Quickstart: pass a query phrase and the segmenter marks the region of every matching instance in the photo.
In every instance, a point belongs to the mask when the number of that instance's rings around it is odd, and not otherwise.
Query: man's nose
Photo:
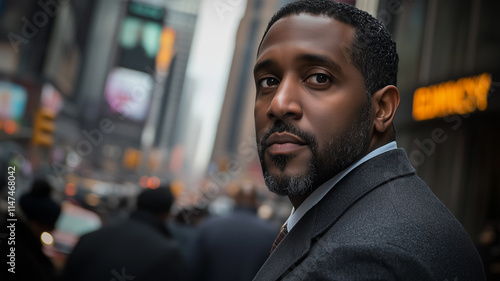
[[[300,81],[295,81],[291,78],[287,78],[282,80],[272,99],[267,111],[268,118],[286,119],[284,118],[300,119],[303,113],[302,109],[301,98],[301,93],[302,89]]]

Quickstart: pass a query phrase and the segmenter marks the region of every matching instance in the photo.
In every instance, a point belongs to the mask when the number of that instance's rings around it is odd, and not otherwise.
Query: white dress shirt
[[[361,164],[376,156],[394,149],[397,149],[397,145],[395,141],[393,141],[374,150],[362,158],[358,161],[339,173],[329,180],[324,183],[311,193],[297,209],[293,208],[289,217],[287,221],[287,228],[288,232],[297,224],[300,219],[328,193],[340,180],[355,168]]]

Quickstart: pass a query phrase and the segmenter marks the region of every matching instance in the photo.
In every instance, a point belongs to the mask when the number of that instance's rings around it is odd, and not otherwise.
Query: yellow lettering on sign
[[[487,99],[492,80],[490,73],[484,73],[476,76],[462,78],[456,81],[450,81],[426,87],[422,87],[415,90],[413,100],[413,109],[412,114],[414,119],[418,121],[441,117],[450,115],[471,113],[477,110],[484,111],[487,107]]]

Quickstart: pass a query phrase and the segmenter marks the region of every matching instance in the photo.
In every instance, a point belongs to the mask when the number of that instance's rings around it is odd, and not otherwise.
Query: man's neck
[[[288,196],[289,200],[295,209],[299,209],[298,208],[307,198],[312,193],[320,186],[326,182],[325,180],[324,182],[315,187],[309,192],[303,195],[295,196]],[[362,153],[355,158],[346,168],[360,160],[370,152],[377,148],[373,148],[368,150],[364,153]],[[337,176],[336,175],[336,174],[332,176],[333,177]]]
[[[297,209],[304,201],[315,189],[314,190],[304,195],[294,196],[288,196],[289,200],[295,209]]]
[[[387,139],[379,140],[381,141],[371,143],[366,152],[361,154],[352,161],[351,165],[358,162],[359,161],[364,157],[369,154],[373,151],[395,140],[388,138]],[[288,196],[289,200],[293,206],[295,210],[312,194],[321,184],[320,184],[309,192],[303,195],[293,196]],[[346,168],[347,169],[350,165]],[[335,177],[336,175],[332,176]]]

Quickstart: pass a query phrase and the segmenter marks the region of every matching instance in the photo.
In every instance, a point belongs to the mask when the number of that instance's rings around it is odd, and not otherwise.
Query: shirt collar
[[[397,148],[397,145],[395,141],[392,141],[372,151],[356,162],[327,181],[321,185],[308,196],[297,209],[293,208],[289,217],[287,221],[287,230],[290,231],[306,213],[322,199],[341,179],[358,166],[372,158],[381,154]]]

